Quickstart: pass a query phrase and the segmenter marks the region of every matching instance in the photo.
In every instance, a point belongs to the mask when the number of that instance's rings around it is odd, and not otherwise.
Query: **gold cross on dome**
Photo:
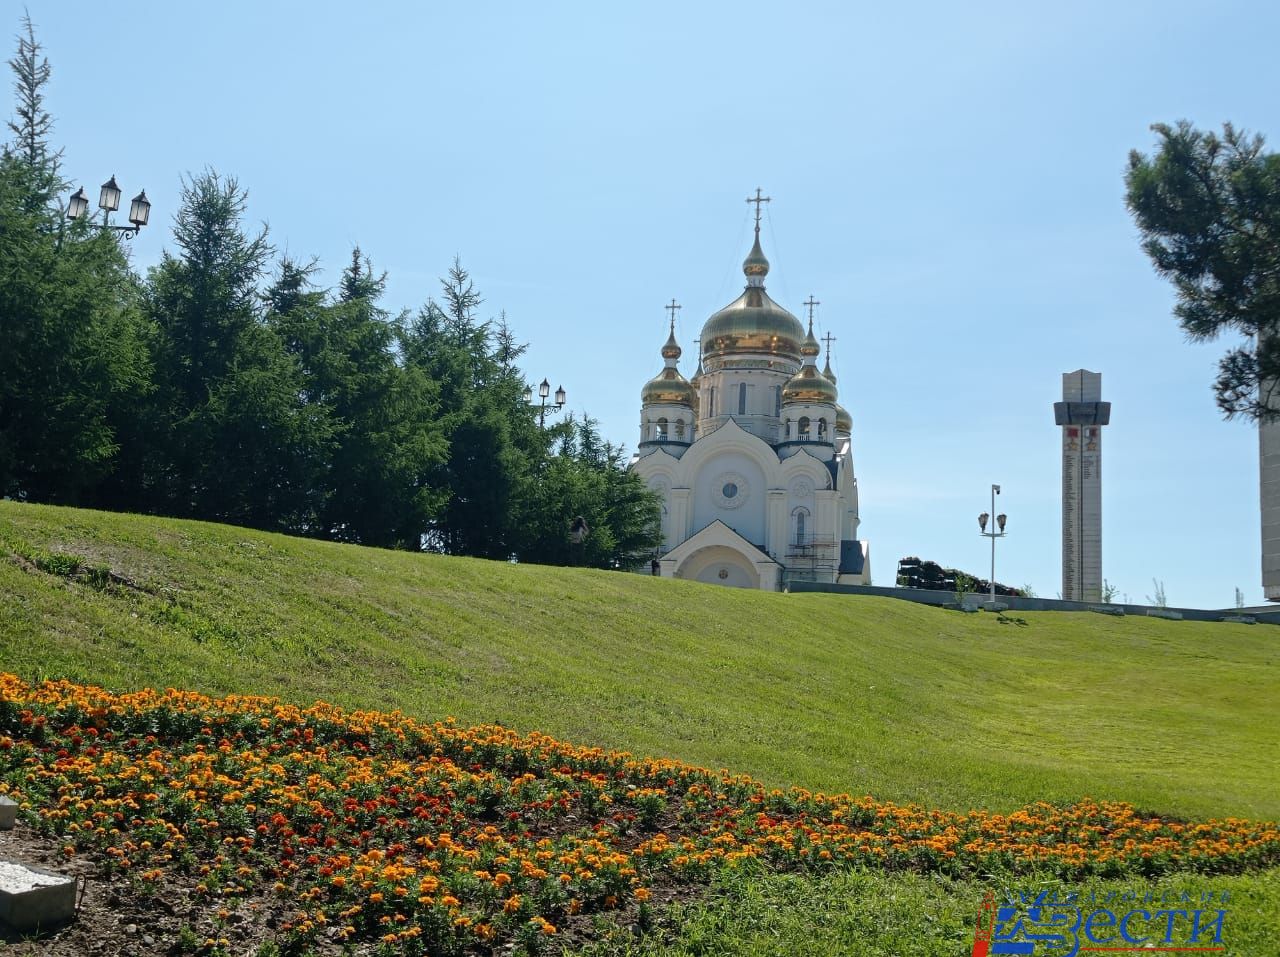
[[[672,333],[674,330],[674,323],[676,311],[682,309],[682,306],[678,304],[674,298],[673,298],[670,304],[663,307],[666,310],[670,312],[670,320]]]
[[[755,226],[758,231],[761,217],[761,206],[765,203],[771,202],[771,197],[762,197],[762,188],[757,188],[755,197],[748,197],[745,201],[749,204],[755,204]]]
[[[829,359],[831,348],[831,343],[836,340],[829,332],[822,338],[826,345],[827,358]]]
[[[815,299],[812,294],[811,294],[808,300],[801,304],[808,308],[808,317],[811,325],[812,324],[813,318],[814,308],[821,303]]]

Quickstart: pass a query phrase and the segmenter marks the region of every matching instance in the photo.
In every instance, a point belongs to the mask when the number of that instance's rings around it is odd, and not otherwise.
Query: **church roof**
[[[757,224],[754,244],[742,266],[749,285],[738,298],[711,316],[704,325],[701,335],[701,356],[710,357],[740,353],[769,354],[799,360],[805,335],[804,328],[796,317],[771,299],[764,288],[764,279],[769,270],[769,264],[761,249]]]
[[[813,332],[811,319],[808,331],[800,350],[804,360],[804,366],[783,387],[782,398],[784,402],[836,404],[837,391],[834,383],[825,377],[816,367],[815,358],[821,351]]]
[[[857,575],[862,573],[865,559],[861,542],[854,540],[842,540],[840,544],[840,559],[838,574],[842,575],[846,574]]]
[[[680,307],[672,299],[669,337],[660,351],[665,363],[663,370],[643,387],[641,396],[642,404],[675,404],[693,408],[696,402],[696,389],[678,372],[677,363],[683,353],[674,335],[674,310]]]
[[[837,397],[837,391],[835,385],[825,378],[817,369],[815,365],[807,364],[784,385],[782,396],[783,402],[826,404],[835,405]]]
[[[642,388],[641,400],[644,405],[659,403],[692,406],[696,397],[694,387],[673,367],[666,367]]]

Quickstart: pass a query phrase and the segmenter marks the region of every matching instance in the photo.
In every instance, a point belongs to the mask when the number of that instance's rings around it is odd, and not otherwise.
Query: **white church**
[[[769,266],[760,245],[758,190],[755,242],[742,267],[748,283],[742,295],[709,318],[701,329],[699,365],[691,381],[677,370],[682,351],[674,336],[674,301],[670,336],[661,351],[666,367],[642,388],[641,439],[632,467],[662,499],[662,543],[656,562],[661,575],[735,587],[778,590],[795,581],[870,583],[868,543],[858,540],[858,492],[851,452],[851,415],[840,405],[829,354],[822,372],[816,365],[821,350],[812,329],[812,296],[808,332],[796,317],[771,299],[764,288]]]

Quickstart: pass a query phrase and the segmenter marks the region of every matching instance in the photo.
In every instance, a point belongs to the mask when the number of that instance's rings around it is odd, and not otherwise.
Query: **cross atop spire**
[[[762,196],[762,189],[758,187],[756,190],[756,197],[747,197],[746,202],[749,204],[755,204],[755,229],[757,233],[759,232],[762,204],[771,202],[771,197],[766,197]]]
[[[808,315],[810,326],[812,326],[814,310],[816,306],[821,304],[820,301],[815,300],[812,294],[811,294],[808,300],[801,304],[808,308]]]
[[[836,339],[828,332],[822,339],[826,345],[827,360],[829,361],[831,347],[831,343]]]
[[[663,307],[666,310],[670,312],[670,324],[671,332],[674,333],[674,324],[676,311],[682,309],[681,305],[677,303],[673,296],[671,303]]]

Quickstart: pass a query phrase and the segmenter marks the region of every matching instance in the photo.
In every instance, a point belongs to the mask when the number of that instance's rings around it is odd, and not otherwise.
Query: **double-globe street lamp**
[[[550,386],[548,380],[544,378],[538,388],[538,394],[540,398],[539,417],[539,427],[545,427],[545,417],[547,402],[550,395]],[[565,390],[562,386],[556,389],[554,403],[557,411],[563,408],[566,402],[567,395]],[[533,386],[527,386],[523,396],[527,404],[533,405]]]
[[[151,205],[143,190],[131,200],[128,219],[132,226],[111,225],[109,221],[110,214],[119,209],[122,193],[113,175],[101,188],[98,206],[103,212],[102,228],[114,230],[125,238],[133,238],[148,221]],[[68,199],[67,218],[74,221],[87,215],[89,201],[83,186]]]
[[[993,606],[995,602],[995,543],[997,538],[1004,537],[1007,518],[1006,514],[1001,513],[995,516],[995,523],[989,533],[987,529],[988,523],[995,510],[995,496],[1001,493],[1001,486],[994,483],[991,487],[991,513],[983,512],[978,517],[981,536],[991,539],[990,601]]]

